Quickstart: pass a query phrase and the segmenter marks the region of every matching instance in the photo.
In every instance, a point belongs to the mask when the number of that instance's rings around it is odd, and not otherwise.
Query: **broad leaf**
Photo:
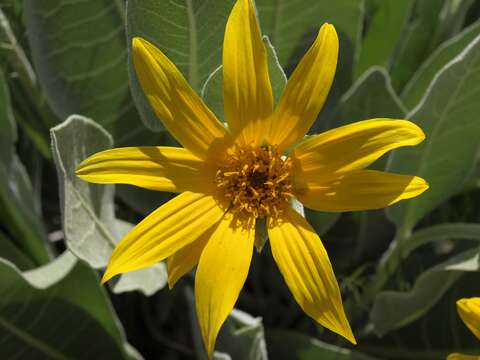
[[[444,240],[457,239],[467,239],[480,241],[480,225],[467,223],[444,223],[425,228],[417,231],[412,234],[409,239],[401,244],[394,243],[396,246],[391,246],[389,250],[384,254],[375,278],[375,283],[376,290],[381,289],[387,281],[389,276],[400,266],[402,261],[407,258],[415,250],[420,247],[430,243]]]
[[[399,328],[408,324],[425,314],[460,277],[464,271],[480,271],[480,247],[462,253],[441,264],[438,265],[422,273],[416,281],[412,290],[407,292],[391,291],[385,291],[378,294],[375,299],[371,314],[371,320],[374,326],[376,333],[381,336],[394,329]]]
[[[357,121],[375,118],[393,118],[399,119],[405,116],[406,110],[392,87],[389,75],[384,68],[378,67],[372,67],[360,77],[341,99],[337,106],[333,127],[344,125]]]
[[[109,258],[116,244],[131,226],[115,219],[114,208],[114,185],[100,185],[88,183],[75,176],[75,170],[78,164],[92,154],[111,147],[112,143],[111,137],[102,127],[91,120],[77,115],[73,115],[64,122],[51,130],[52,144],[52,149],[60,183],[60,194],[63,225],[67,247],[77,256],[94,268],[102,268],[106,266]],[[127,273],[122,275],[123,279],[120,285],[114,287],[114,291],[139,290],[148,295],[152,294],[164,286],[166,275],[165,270],[162,265],[142,270],[138,273]],[[147,273],[151,276],[140,276]],[[156,277],[156,281],[151,280]]]
[[[461,53],[480,33],[480,21],[477,21],[453,38],[444,43],[425,61],[405,87],[401,95],[402,99],[407,107],[411,109],[419,103],[427,91],[429,86],[439,71]]]
[[[392,86],[389,75],[384,68],[374,66],[365,72],[342,97],[337,105],[332,123],[329,127],[333,128],[358,121],[376,118],[387,118],[400,119],[404,118],[406,114],[406,110]],[[383,156],[370,167],[379,170],[384,170],[387,161],[387,157]]]
[[[116,243],[117,236],[112,231],[115,227],[114,205],[113,201],[114,191],[113,185],[100,185],[87,183],[76,176],[75,171],[77,166],[82,160],[95,153],[110,148],[113,141],[109,134],[93,121],[83,117],[72,115],[65,122],[51,129],[52,149],[59,178],[60,190],[60,199],[65,237],[68,248],[77,256],[95,268],[105,267]]]
[[[60,119],[64,119],[71,114],[84,114],[95,119],[111,133],[118,142],[125,143],[138,131],[144,131],[131,98],[129,88],[127,68],[127,54],[124,23],[125,11],[123,1],[99,0],[75,1],[62,0],[48,1],[25,0],[25,19],[29,44],[36,73],[50,105]]]
[[[431,50],[431,45],[433,41],[432,35],[439,26],[441,15],[441,11],[446,2],[435,0],[418,0],[415,4],[415,15],[404,28],[398,46],[396,56],[392,59],[391,72],[393,85],[395,89],[400,90],[416,71],[418,67],[429,54]]]
[[[220,1],[213,6],[206,0],[175,2],[148,0],[127,0],[127,31],[129,44],[134,36],[141,36],[156,44],[177,66],[198,93],[210,74],[221,65],[221,56],[225,24],[235,0]],[[263,34],[268,35],[274,46],[279,52],[280,65],[291,70],[310,45],[323,22],[329,22],[335,25],[341,37],[342,51],[340,68],[346,69],[336,80],[342,90],[349,85],[353,59],[362,18],[363,1],[353,0],[337,0],[333,5],[323,1],[311,0],[301,2],[268,0],[257,0],[256,4]],[[132,92],[142,117],[150,128],[158,128],[159,124],[138,83],[132,63],[130,58],[129,64]]]
[[[23,273],[10,263],[0,259],[0,289],[4,296],[0,306],[0,340],[2,344],[0,351],[0,357],[6,359],[17,357],[33,359],[89,359],[93,358],[104,359],[140,359],[140,355],[135,355],[131,347],[127,344],[122,330],[105,293],[98,285],[98,278],[85,265],[78,263],[75,257],[67,252],[49,264],[35,270]],[[86,348],[84,344],[96,344]]]
[[[17,239],[19,247],[38,265],[47,262],[49,258],[46,248],[46,234],[41,220],[40,207],[34,194],[30,180],[25,168],[16,154],[15,149],[15,144],[17,140],[17,130],[11,107],[9,91],[3,74],[0,70],[0,214],[2,218],[2,222]]]
[[[213,5],[207,0],[189,0],[180,2],[170,1],[144,0],[127,0],[127,38],[130,47],[133,36],[140,36],[156,44],[180,70],[187,79],[192,87],[199,93],[203,84],[207,78],[221,63],[221,46],[227,17],[234,3],[234,0],[220,1]],[[143,120],[151,128],[156,129],[162,126],[154,114],[143,93],[137,79],[134,67],[130,57],[129,65],[132,93]]]
[[[395,0],[384,0],[379,5],[375,12],[368,28],[361,48],[355,73],[357,78],[371,66],[378,65],[384,67],[389,67],[392,54],[395,48],[412,9],[413,0],[405,0],[401,1]]]
[[[480,122],[476,120],[480,111],[480,103],[476,97],[480,88],[480,37],[477,37],[468,47],[436,76],[423,100],[407,117],[420,126],[426,134],[426,140],[420,145],[407,149],[398,150],[392,154],[389,164],[389,171],[420,176],[426,179],[430,184],[430,188],[418,198],[401,203],[390,208],[388,214],[400,230],[402,237],[408,236],[412,228],[424,215],[463,188],[462,185],[473,167],[478,148],[478,139],[480,135]]]

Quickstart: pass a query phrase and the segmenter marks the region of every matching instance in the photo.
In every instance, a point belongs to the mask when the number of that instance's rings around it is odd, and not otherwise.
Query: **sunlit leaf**
[[[376,65],[384,67],[388,67],[395,48],[412,9],[413,1],[409,0],[400,1],[396,0],[383,0],[379,5],[374,14],[363,41],[355,71],[356,77],[358,77],[370,67]]]
[[[109,258],[116,244],[122,236],[126,234],[130,226],[116,220],[114,212],[114,185],[99,185],[86,182],[75,176],[75,169],[80,162],[96,152],[110,148],[112,144],[111,136],[101,126],[89,119],[74,114],[64,122],[51,130],[52,148],[60,182],[60,192],[63,226],[67,247],[77,256],[94,268],[102,268],[106,266]],[[135,289],[150,295],[166,285],[166,272],[162,265],[143,270],[140,274],[149,274],[149,276],[139,276],[139,273],[126,273],[122,282],[118,287],[114,287],[115,291],[129,291]],[[157,281],[152,281],[155,276]]]
[[[440,70],[462,52],[480,33],[480,21],[477,21],[459,34],[450,40],[441,45],[421,66],[406,86],[401,95],[402,99],[407,107],[411,109],[418,104],[427,91],[430,84]]]
[[[223,35],[228,15],[234,3],[233,0],[222,1],[212,4],[207,0],[168,1],[146,0],[127,0],[127,38],[130,47],[133,36],[140,36],[156,44],[180,70],[187,79],[192,87],[199,93],[203,84],[207,78],[221,63],[221,48],[223,41]],[[134,67],[130,57],[129,62],[129,70],[131,81],[132,93],[138,108],[143,119],[148,126],[154,129],[161,127],[159,120],[155,116],[142,91],[137,79]]]
[[[344,125],[357,121],[375,118],[393,118],[399,119],[405,116],[406,110],[392,86],[390,77],[384,68],[378,67],[372,67],[360,77],[348,91],[343,96],[337,106],[333,127]]]
[[[101,0],[73,1],[64,0],[49,1],[25,0],[25,18],[28,38],[34,66],[41,86],[44,91],[48,101],[61,121],[71,114],[83,114],[95,119],[112,134],[117,143],[128,143],[130,138],[139,132],[146,131],[140,121],[130,95],[127,68],[127,49],[125,39],[125,6],[123,1]]]
[[[476,121],[480,110],[480,103],[477,96],[480,86],[480,37],[477,37],[468,47],[436,76],[423,100],[407,117],[420,126],[426,134],[426,140],[421,144],[411,148],[398,150],[392,154],[389,163],[389,171],[420,176],[426,179],[430,184],[430,188],[418,198],[404,202],[389,208],[388,214],[400,230],[403,237],[407,236],[415,224],[428,212],[459,191],[473,167],[478,148],[478,139],[480,135],[480,122]]]

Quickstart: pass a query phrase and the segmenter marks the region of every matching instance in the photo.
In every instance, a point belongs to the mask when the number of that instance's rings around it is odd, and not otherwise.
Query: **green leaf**
[[[202,89],[201,94],[205,102],[212,111],[217,115],[219,119],[226,121],[224,114],[223,94],[222,85],[223,81],[222,70],[222,66],[220,66],[208,77]],[[279,100],[287,81],[285,74],[279,63],[277,55],[267,36],[262,39],[267,49],[270,80],[272,85],[273,96],[276,104]]]
[[[113,201],[114,191],[114,185],[103,185],[91,184],[82,180],[75,175],[75,170],[78,164],[92,154],[110,148],[113,142],[111,137],[106,131],[93,121],[83,117],[72,115],[63,123],[51,129],[52,149],[60,184],[60,199],[65,237],[67,246],[74,254],[95,268],[105,267],[116,243],[116,235],[112,231],[115,227],[114,205]]]
[[[416,231],[409,237],[407,241],[400,243],[395,242],[384,255],[380,263],[374,280],[371,284],[372,288],[371,293],[376,294],[386,284],[390,277],[400,266],[403,261],[408,258],[413,251],[420,247],[434,242],[455,239],[464,239],[480,241],[480,225],[467,223],[447,223],[436,225]]]
[[[418,0],[415,4],[415,16],[405,27],[402,33],[397,50],[396,56],[392,58],[391,72],[394,89],[401,90],[418,68],[418,67],[429,54],[431,50],[432,36],[438,26],[440,18],[440,13],[446,2],[435,0]]]
[[[17,248],[11,240],[7,236],[7,235],[0,231],[0,257],[11,262],[16,265],[19,269],[24,270],[33,268],[34,266],[33,262]]]
[[[308,360],[315,360],[319,359],[326,360],[375,360],[374,358],[363,354],[354,350],[338,347],[304,335],[290,331],[272,331],[268,333],[267,339],[269,346],[270,354],[272,359],[285,359]]]
[[[25,0],[25,19],[29,44],[35,69],[41,86],[51,107],[60,119],[64,119],[71,114],[84,114],[95,119],[118,139],[122,138],[122,143],[128,141],[128,136],[143,130],[130,95],[127,68],[127,51],[125,41],[124,6],[122,1],[102,0],[72,1],[65,0],[47,1]]]
[[[391,57],[412,9],[413,1],[409,0],[400,1],[396,0],[385,0],[380,3],[378,8],[374,14],[363,41],[355,71],[357,78],[370,67],[376,65],[389,68]]]
[[[156,44],[180,70],[198,93],[207,79],[221,64],[221,52],[226,22],[234,1],[230,0],[219,2],[210,7],[207,0],[188,0],[181,3],[151,0],[127,0],[127,31],[129,44],[134,36],[141,36]],[[351,65],[362,19],[363,1],[353,0],[337,0],[333,6],[327,2],[314,0],[298,1],[257,0],[256,3],[263,33],[268,35],[274,46],[279,52],[279,59],[282,66],[292,69],[311,43],[323,22],[333,23],[340,35],[342,52],[340,68],[348,69],[337,77],[337,83],[348,86],[351,76]],[[145,122],[152,128],[158,128],[159,123],[141,90],[130,58],[129,69],[133,97]]]
[[[334,2],[313,0],[293,1],[279,0],[256,0],[262,32],[269,37],[278,54],[280,63],[282,67],[291,71],[298,61],[304,54],[316,36],[320,27],[326,22],[333,24],[340,36],[340,46],[342,50],[348,49],[349,56],[353,57],[361,29],[363,18],[363,1],[353,0],[338,0]],[[340,57],[340,61],[349,63],[350,59]]]
[[[76,261],[75,257],[67,252],[49,264],[37,269],[23,273],[7,261],[0,259],[0,291],[5,295],[0,305],[0,340],[2,344],[0,351],[0,357],[7,359],[18,357],[33,359],[140,359],[140,356],[132,356],[132,348],[127,344],[122,330],[105,293],[98,285],[98,278],[84,265]],[[86,348],[84,344],[96,344]]]
[[[457,0],[455,1],[445,1],[440,17],[439,25],[432,37],[432,48],[435,48],[439,44],[453,36],[461,30],[464,24],[467,13],[474,0]]]
[[[180,2],[149,0],[127,0],[127,37],[130,48],[132,37],[140,36],[156,44],[179,69],[186,78],[194,90],[199,93],[202,85],[210,74],[221,64],[221,48],[227,17],[233,5],[234,0],[221,1],[212,6],[208,0],[188,0]],[[162,126],[147,101],[138,82],[130,56],[129,63],[129,71],[131,82],[132,93],[143,120],[150,128],[157,129]]]
[[[389,171],[420,176],[429,182],[430,188],[423,194],[417,198],[409,200],[389,208],[388,214],[399,230],[402,238],[407,237],[413,227],[425,214],[462,189],[462,185],[473,167],[478,149],[478,139],[480,135],[480,122],[476,121],[480,108],[480,103],[476,97],[480,88],[480,35],[457,57],[445,67],[435,78],[421,102],[407,117],[420,126],[426,134],[426,140],[421,144],[411,148],[395,151],[391,156],[389,163]]]
[[[333,127],[345,125],[357,121],[375,118],[402,118],[406,115],[406,110],[392,87],[390,77],[384,68],[375,66],[366,71],[343,96],[337,106],[334,123]]]
[[[378,294],[375,299],[371,313],[371,319],[376,333],[382,336],[391,331],[406,325],[417,319],[427,312],[432,306],[436,304],[445,292],[459,279],[463,272],[468,271],[480,271],[480,247],[475,248],[462,253],[422,273],[416,281],[412,290],[407,292],[389,291],[385,291]]]
[[[51,129],[52,149],[60,183],[60,199],[66,243],[68,249],[91,266],[96,269],[105,267],[116,244],[126,233],[131,226],[116,220],[114,212],[114,185],[99,185],[86,182],[75,176],[75,169],[79,163],[94,153],[110,148],[112,144],[111,136],[100,125],[89,119],[76,115],[72,115],[63,123]],[[118,287],[114,286],[116,292],[138,289],[145,294],[152,294],[164,286],[166,274],[162,264],[142,271],[138,273],[127,273],[122,275],[123,279]],[[156,277],[157,281],[152,281],[152,277]],[[141,274],[150,274],[142,277]]]
[[[3,73],[0,70],[0,214],[2,218],[2,222],[10,232],[14,235],[19,247],[38,265],[46,263],[49,258],[46,246],[46,235],[40,215],[40,206],[35,195],[28,175],[25,168],[16,154],[15,149],[15,144],[17,140],[17,131],[11,108],[10,97]]]
[[[402,99],[407,107],[411,109],[418,104],[428,89],[428,88],[438,72],[456,57],[480,34],[480,21],[477,21],[453,38],[444,43],[425,61],[405,87],[401,95]]]

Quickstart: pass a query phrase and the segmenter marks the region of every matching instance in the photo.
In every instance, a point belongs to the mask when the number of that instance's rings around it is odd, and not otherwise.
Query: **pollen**
[[[293,196],[293,188],[291,176],[292,170],[292,162],[290,158],[284,156],[273,146],[264,146],[262,147],[245,147],[230,149],[223,160],[219,165],[215,178],[216,184],[229,202],[229,211],[235,214],[258,218],[271,217],[276,218],[282,214],[289,201]]]

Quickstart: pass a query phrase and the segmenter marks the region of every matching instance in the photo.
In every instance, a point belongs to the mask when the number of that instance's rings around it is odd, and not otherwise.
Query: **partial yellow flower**
[[[223,93],[227,127],[222,124],[191,88],[173,63],[154,45],[141,38],[133,38],[133,59],[137,74],[145,94],[163,124],[184,148],[164,147],[134,147],[113,149],[94,154],[79,165],[77,175],[87,181],[104,184],[117,183],[129,184],[155,190],[182,193],[148,216],[126,235],[114,250],[103,278],[103,283],[118,274],[139,269],[167,259],[170,288],[183,275],[197,265],[195,284],[196,309],[205,346],[211,358],[219,330],[233,307],[248,274],[255,240],[255,224],[258,219],[266,220],[273,257],[300,307],[317,322],[352,342],[356,342],[345,314],[338,285],[329,259],[321,240],[306,220],[291,207],[292,199],[299,199],[308,207],[323,211],[346,211],[382,208],[419,195],[429,187],[420,177],[364,169],[387,152],[398,147],[416,145],[424,140],[424,134],[418,126],[405,120],[373,119],[341,127],[312,137],[295,147],[302,140],[320,112],[333,81],[337,63],[339,42],[335,28],[328,23],[322,26],[315,41],[290,77],[279,103],[274,107],[265,49],[252,0],[238,0],[228,18],[223,47]],[[293,149],[289,156],[285,152],[286,148]]]
[[[464,298],[457,301],[457,310],[460,317],[466,325],[479,340],[480,338],[480,298]],[[480,355],[477,356],[473,355],[467,355],[456,353],[448,355],[447,360],[480,360]]]

